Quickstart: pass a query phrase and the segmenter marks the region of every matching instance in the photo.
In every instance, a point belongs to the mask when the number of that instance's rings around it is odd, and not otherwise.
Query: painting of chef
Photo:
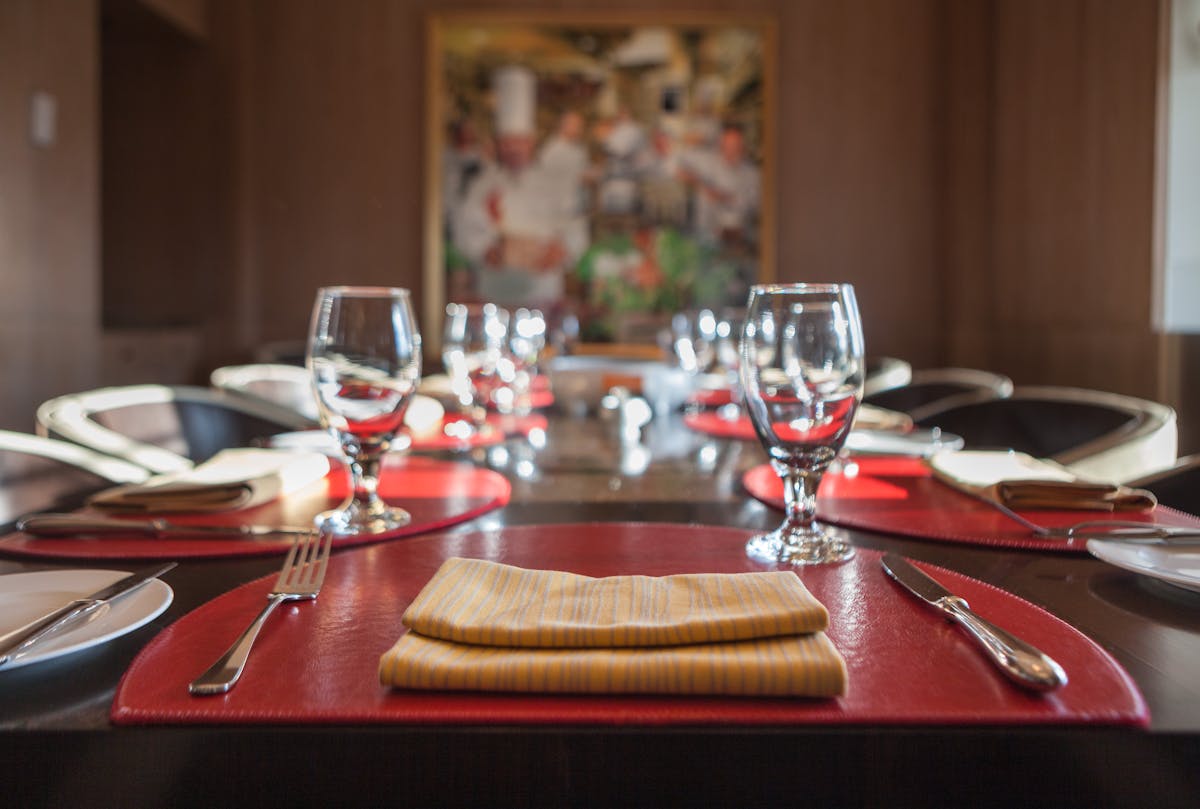
[[[436,18],[431,29],[431,136],[442,171],[430,175],[436,186],[429,196],[440,213],[437,242],[429,246],[432,311],[448,299],[530,307],[579,322],[584,340],[644,342],[673,311],[742,303],[748,286],[770,275],[773,218],[768,206],[770,174],[773,41],[769,21],[707,19],[632,25],[591,16],[577,20],[567,15],[537,18],[461,13]]]

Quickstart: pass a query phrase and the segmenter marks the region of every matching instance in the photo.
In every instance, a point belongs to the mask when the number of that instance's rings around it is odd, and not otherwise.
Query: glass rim
[[[807,282],[781,283],[759,284],[751,286],[750,290],[752,294],[778,293],[794,292],[835,293],[847,289],[853,290],[853,284],[842,282],[821,282],[817,283]]]
[[[364,297],[411,297],[411,291],[406,288],[383,286],[359,285],[335,285],[319,287],[317,291],[318,296],[327,296],[334,295],[345,296],[350,295]]]

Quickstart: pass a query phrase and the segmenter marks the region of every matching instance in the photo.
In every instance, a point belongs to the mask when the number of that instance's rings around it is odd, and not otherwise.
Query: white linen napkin
[[[1151,492],[1108,482],[1082,480],[1063,465],[1018,452],[974,450],[936,453],[928,461],[935,477],[951,486],[976,496],[995,501],[1014,509],[1050,509],[1116,511],[1145,511],[1155,508],[1156,500]]]
[[[208,512],[250,508],[298,490],[323,478],[329,471],[329,460],[322,453],[258,448],[226,449],[191,470],[157,476],[144,483],[120,486],[99,492],[90,499],[90,504],[104,510],[125,513]]]

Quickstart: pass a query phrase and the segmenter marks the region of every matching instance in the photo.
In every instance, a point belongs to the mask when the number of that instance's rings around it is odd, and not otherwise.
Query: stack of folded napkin
[[[728,574],[686,574],[663,577],[621,576],[597,579],[558,571],[528,570],[482,560],[453,558],[446,561],[401,618],[409,629],[379,661],[382,684],[399,688],[560,693],[722,694],[829,697],[845,693],[846,663],[824,633],[829,614],[792,572]]]
[[[935,477],[966,493],[1016,509],[1125,511],[1145,511],[1155,508],[1156,500],[1151,492],[1111,483],[1080,480],[1067,468],[1054,462],[1036,459],[1026,454],[1008,451],[961,451],[936,454],[928,461]]]
[[[156,476],[145,483],[120,486],[102,491],[91,498],[89,504],[104,510],[123,513],[213,512],[253,507],[298,490],[323,478],[330,471],[327,456],[315,452],[249,448],[222,450],[205,462],[187,471]]]

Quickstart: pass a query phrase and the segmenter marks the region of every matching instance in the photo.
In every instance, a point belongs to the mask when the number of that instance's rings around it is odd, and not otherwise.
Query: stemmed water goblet
[[[498,365],[497,375],[502,383],[493,390],[492,401],[500,412],[526,416],[531,410],[531,391],[533,380],[537,374],[539,361],[546,344],[546,321],[542,312],[536,309],[519,308],[511,313],[501,358]]]
[[[391,506],[378,497],[377,487],[381,462],[402,427],[405,413],[419,383],[421,372],[421,339],[408,290],[395,288],[341,286],[318,289],[310,326],[306,362],[312,380],[321,422],[337,439],[349,461],[353,485],[349,499],[337,509],[320,514],[318,521],[338,535],[383,533],[407,525],[412,517],[402,508]]]
[[[844,561],[853,555],[853,548],[815,519],[817,490],[823,474],[845,442],[861,400],[864,377],[863,340],[859,314],[853,288],[846,284],[757,285],[751,289],[742,337],[740,371],[745,404],[759,438],[768,453],[770,464],[783,481],[787,517],[776,530],[753,537],[746,545],[748,555],[762,562],[801,565]]]
[[[448,431],[455,430],[458,437],[468,437],[473,434],[486,432],[487,406],[495,384],[498,367],[503,357],[509,319],[508,312],[492,303],[478,304],[449,303],[446,308],[442,347],[443,364],[451,382],[453,392],[465,421],[446,426]]]

